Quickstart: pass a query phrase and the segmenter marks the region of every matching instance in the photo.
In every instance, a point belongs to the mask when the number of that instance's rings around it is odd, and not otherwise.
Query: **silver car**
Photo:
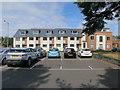
[[[41,53],[41,57],[46,57],[46,51],[41,47],[38,47],[34,49],[38,50],[36,51]]]
[[[10,51],[10,53],[9,51],[6,58],[7,62],[8,67],[9,66],[19,64],[23,64],[27,66],[31,66],[32,62],[37,60],[38,59],[37,55],[33,52],[31,48],[12,48]]]
[[[7,63],[6,58],[7,53],[11,50],[9,49],[1,49],[0,52],[0,64],[5,65]]]

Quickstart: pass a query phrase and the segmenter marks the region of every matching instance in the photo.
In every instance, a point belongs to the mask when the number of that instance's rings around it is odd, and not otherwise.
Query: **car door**
[[[30,51],[32,59],[36,59],[37,57],[36,52],[35,54],[34,50],[30,49]]]

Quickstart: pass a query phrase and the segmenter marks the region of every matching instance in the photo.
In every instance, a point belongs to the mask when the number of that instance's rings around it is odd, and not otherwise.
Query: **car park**
[[[48,58],[53,57],[61,57],[60,54],[60,52],[58,48],[50,48],[50,50],[48,52]]]
[[[26,66],[31,66],[32,62],[37,60],[38,59],[37,55],[33,52],[31,48],[12,48],[11,48],[9,53],[8,51],[6,58],[7,62],[7,66],[16,65],[20,64],[24,64]]]
[[[64,58],[72,57],[76,58],[76,51],[72,48],[66,48],[64,51]]]
[[[92,55],[93,55],[91,50],[87,48],[85,49],[80,49],[77,54],[78,54],[79,57],[92,57]]]
[[[0,64],[5,65],[7,63],[6,58],[7,53],[11,50],[9,49],[3,48],[5,49],[1,49],[0,52]]]

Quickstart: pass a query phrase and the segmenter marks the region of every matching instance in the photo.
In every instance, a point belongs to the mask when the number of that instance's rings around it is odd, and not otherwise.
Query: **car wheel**
[[[3,65],[7,64],[7,61],[5,57],[2,61],[2,65]]]
[[[12,64],[8,64],[7,62],[7,66],[10,67],[11,65]]]
[[[28,59],[27,66],[30,67],[31,65],[31,59]]]

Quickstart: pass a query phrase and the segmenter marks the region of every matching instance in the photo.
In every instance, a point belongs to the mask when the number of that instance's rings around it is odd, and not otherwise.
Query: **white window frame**
[[[65,34],[65,30],[59,30],[59,34]]]
[[[72,33],[73,34],[78,34],[79,32],[75,30],[73,30]],[[75,33],[74,31],[75,31],[77,32]]]
[[[20,30],[20,35],[25,35],[26,33],[26,31],[21,31]],[[24,32],[24,34],[21,33],[22,32]]]
[[[52,34],[54,32],[52,31],[47,31],[46,34]]]
[[[33,33],[34,34],[39,34],[39,31],[38,30],[34,30]]]

